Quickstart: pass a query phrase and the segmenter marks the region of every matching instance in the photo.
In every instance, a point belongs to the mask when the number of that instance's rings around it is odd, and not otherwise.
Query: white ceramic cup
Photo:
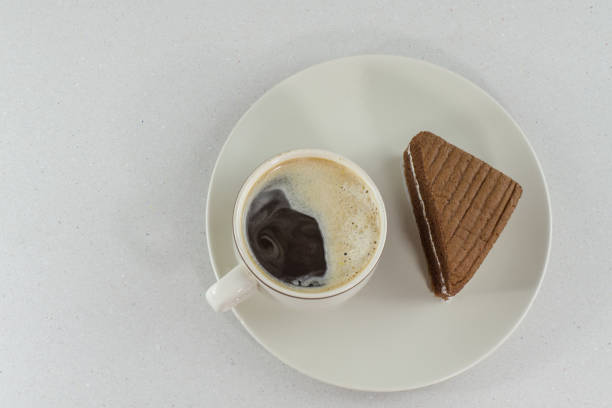
[[[229,310],[255,293],[258,288],[266,292],[284,304],[301,308],[308,308],[340,304],[352,296],[365,286],[375,269],[384,247],[387,231],[387,219],[383,199],[377,187],[367,173],[354,163],[340,155],[325,150],[301,149],[279,154],[260,165],[246,180],[238,194],[233,213],[233,229],[234,247],[237,258],[237,265],[207,290],[206,297],[212,308],[217,311]],[[330,160],[346,167],[359,176],[373,194],[379,209],[380,219],[380,233],[379,242],[374,255],[368,264],[352,279],[327,291],[309,292],[294,290],[277,282],[256,262],[245,236],[246,211],[250,192],[259,179],[271,169],[286,161],[296,158],[321,158]]]

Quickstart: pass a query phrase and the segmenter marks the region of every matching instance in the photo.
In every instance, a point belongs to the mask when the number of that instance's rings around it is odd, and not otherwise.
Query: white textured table
[[[147,407],[228,406],[355,407],[383,403],[385,407],[434,406],[604,407],[612,404],[612,3],[552,1],[521,7],[510,1],[474,2],[400,2],[340,1],[330,9],[326,2],[232,2],[180,1],[130,2],[10,2],[1,4],[0,25],[0,407]],[[505,106],[525,131],[540,158],[550,186],[553,209],[553,247],[547,276],[530,313],[512,337],[493,355],[469,371],[442,384],[411,392],[382,394],[353,392],[319,383],[283,365],[251,339],[232,314],[214,314],[204,301],[203,290],[214,281],[206,249],[203,219],[206,190],[216,156],[232,126],[253,101],[276,82],[312,64],[337,57],[365,53],[390,53],[422,58],[458,72],[487,90]]]

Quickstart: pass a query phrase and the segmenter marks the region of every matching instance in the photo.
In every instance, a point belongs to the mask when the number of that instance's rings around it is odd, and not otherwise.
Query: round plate
[[[406,390],[433,384],[462,372],[487,356],[507,338],[527,312],[542,281],[548,257],[551,233],[551,218],[548,192],[539,163],[525,136],[514,121],[495,100],[471,82],[447,70],[425,62],[397,56],[358,56],[336,60],[311,67],[283,81],[265,94],[244,114],[228,138],[219,156],[210,184],[207,205],[207,235],[210,255],[217,278],[236,265],[232,239],[232,207],[242,182],[258,164],[277,153],[297,148],[318,148],[334,151],[350,158],[366,170],[380,189],[387,208],[389,225],[387,242],[377,270],[367,286],[357,295],[336,309],[308,313],[285,308],[262,292],[235,308],[235,313],[246,329],[262,346],[285,363],[305,374],[325,382],[353,389],[376,391]],[[401,168],[402,154],[412,136],[422,130],[429,130],[464,149],[509,175],[523,186],[523,195],[505,230],[469,284],[452,301],[444,302],[434,296],[427,286],[426,264],[410,202],[405,193]]]

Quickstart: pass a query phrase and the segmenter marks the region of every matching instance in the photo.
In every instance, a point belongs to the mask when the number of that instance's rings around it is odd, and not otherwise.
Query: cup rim
[[[387,216],[383,198],[375,183],[363,169],[355,163],[342,155],[330,151],[319,149],[293,149],[276,155],[264,161],[249,175],[240,188],[235,202],[232,221],[233,229],[233,237],[237,252],[242,261],[249,271],[261,284],[278,293],[293,298],[309,300],[323,299],[337,296],[354,288],[370,276],[378,264],[386,242],[387,230]],[[375,197],[379,207],[380,221],[380,233],[379,244],[374,255],[368,263],[356,277],[345,283],[328,291],[314,292],[310,293],[291,289],[276,282],[265,274],[263,270],[249,253],[248,243],[244,237],[241,218],[250,190],[258,179],[268,170],[281,163],[295,158],[319,158],[331,160],[348,168],[356,173],[367,185]]]

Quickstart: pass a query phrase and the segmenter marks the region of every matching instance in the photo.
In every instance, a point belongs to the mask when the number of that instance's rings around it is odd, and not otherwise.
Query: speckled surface
[[[608,2],[543,1],[521,6],[505,1],[479,2],[334,2],[269,3],[184,1],[81,3],[8,1],[0,14],[0,346],[0,406],[70,406],[145,407],[230,406],[355,407],[381,403],[386,407],[503,406],[605,407],[612,401],[612,263],[611,259],[612,147],[612,5]],[[376,394],[348,391],[317,382],[280,363],[250,338],[232,314],[216,314],[205,304],[204,291],[214,280],[206,249],[203,219],[206,190],[215,159],[233,124],[265,90],[296,71],[328,59],[363,53],[393,53],[425,59],[466,76],[499,100],[522,127],[539,156],[550,187],[553,210],[553,243],[548,273],[531,311],[512,337],[492,356],[462,375],[438,385],[411,392]]]

